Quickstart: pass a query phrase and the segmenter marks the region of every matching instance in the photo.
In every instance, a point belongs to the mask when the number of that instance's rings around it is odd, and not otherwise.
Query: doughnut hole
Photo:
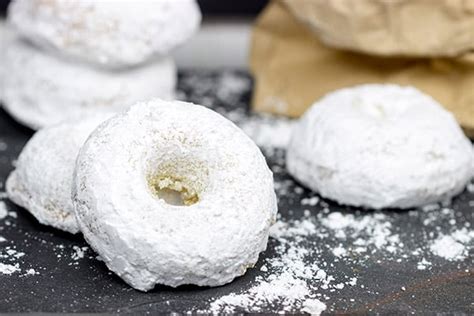
[[[147,184],[152,195],[168,204],[176,206],[189,206],[198,203],[205,188],[207,186],[209,173],[207,167],[201,162],[188,157],[182,157],[173,160],[160,163],[154,167],[148,168],[147,177]]]

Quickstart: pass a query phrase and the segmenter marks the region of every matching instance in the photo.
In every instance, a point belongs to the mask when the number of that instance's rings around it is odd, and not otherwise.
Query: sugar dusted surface
[[[66,312],[119,312],[134,313],[159,311],[180,313],[217,310],[254,311],[273,313],[284,310],[315,312],[325,304],[328,313],[436,313],[471,313],[471,291],[473,243],[465,238],[473,228],[472,208],[474,204],[474,184],[451,202],[435,203],[422,208],[403,211],[368,211],[340,206],[309,191],[293,180],[284,169],[285,153],[283,148],[262,145],[262,149],[274,174],[281,215],[272,229],[268,247],[254,268],[228,285],[216,288],[182,287],[174,290],[161,286],[145,294],[132,289],[108,271],[101,259],[89,247],[81,259],[74,260],[75,246],[80,248],[88,246],[80,237],[67,237],[38,224],[27,213],[6,200],[8,212],[17,212],[18,218],[8,216],[0,222],[0,235],[6,239],[0,247],[15,246],[17,251],[26,255],[16,260],[23,271],[9,275],[0,275],[2,279],[0,289],[13,294],[0,297],[0,302],[11,311],[40,310],[39,306],[49,306],[47,311]],[[184,72],[180,79],[180,98],[209,106],[240,125],[248,120],[249,114],[246,110],[251,82],[247,75],[231,71],[222,73]],[[431,245],[442,236],[450,236],[463,246],[469,255],[463,260],[448,260],[431,252]],[[7,160],[3,166],[0,158],[0,175],[10,167],[22,144],[1,136],[7,134],[3,126],[10,126],[8,132],[25,138],[5,116],[0,115],[0,138],[8,144],[8,152],[2,153]],[[283,292],[289,284],[299,284],[297,293],[270,301],[262,300],[262,293],[274,294]],[[29,284],[34,284],[43,295],[22,295]],[[281,119],[250,114],[253,120],[266,119],[266,126],[272,126],[271,121]],[[280,282],[273,282],[274,290],[264,285],[283,273],[286,277]],[[315,276],[314,281],[298,282],[304,274]],[[22,277],[30,268],[40,273]],[[46,293],[43,289],[54,289],[60,296]],[[311,269],[300,269],[302,260]],[[256,300],[260,303],[250,306],[244,302],[252,302]],[[5,259],[0,259],[4,264],[16,264]],[[380,230],[375,228],[381,223],[387,223]],[[232,303],[228,297],[239,297]],[[336,224],[335,220],[342,220],[343,224]],[[288,264],[288,257],[295,258]],[[3,180],[0,176],[0,191]]]

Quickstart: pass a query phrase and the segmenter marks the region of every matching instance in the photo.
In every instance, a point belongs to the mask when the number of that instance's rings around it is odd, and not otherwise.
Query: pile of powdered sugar
[[[271,236],[276,242],[274,248],[276,255],[270,258],[266,258],[260,268],[262,274],[256,277],[251,287],[239,293],[232,293],[218,298],[210,302],[210,308],[206,312],[214,313],[251,312],[257,313],[267,311],[269,306],[277,306],[281,308],[280,312],[288,312],[303,311],[318,315],[327,308],[322,299],[322,295],[316,291],[320,286],[327,288],[334,278],[330,276],[314,262],[310,261],[312,249],[305,247],[300,237],[314,232],[314,226],[300,228],[295,225],[280,220],[272,227]]]
[[[461,229],[457,230],[448,235],[442,234],[438,238],[431,242],[430,249],[432,253],[447,260],[454,261],[464,260],[468,256],[469,250],[469,244],[474,238],[474,231],[470,230],[466,228]]]

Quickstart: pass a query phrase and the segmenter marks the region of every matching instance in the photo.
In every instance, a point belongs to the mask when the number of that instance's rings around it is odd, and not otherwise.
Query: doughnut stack
[[[172,48],[186,40],[197,28],[202,17],[194,0],[75,0],[14,0],[9,8],[8,20],[13,29],[4,36],[6,44],[0,95],[6,110],[20,122],[34,129],[40,129],[26,144],[6,182],[6,190],[10,200],[29,211],[40,223],[71,233],[82,233],[86,241],[101,257],[107,267],[135,289],[148,292],[158,283],[174,287],[181,285],[220,286],[243,274],[256,264],[260,253],[266,249],[270,226],[276,221],[277,205],[272,174],[261,151],[245,133],[221,115],[202,106],[184,102],[164,100],[172,98],[176,80],[176,72],[172,59],[166,56]]]
[[[8,31],[3,36],[4,46],[0,97],[4,107],[17,121],[33,129],[38,129],[67,120],[74,120],[100,113],[112,113],[124,110],[136,102],[156,97],[167,99],[173,99],[176,80],[176,68],[169,54],[171,50],[188,39],[199,27],[201,15],[195,0],[176,0],[109,1],[83,0],[79,1],[57,0],[13,0],[8,11]]]

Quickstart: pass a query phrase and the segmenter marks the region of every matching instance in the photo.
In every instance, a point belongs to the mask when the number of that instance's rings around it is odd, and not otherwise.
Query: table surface
[[[207,311],[211,301],[224,295],[241,292],[251,287],[262,272],[260,268],[266,261],[279,255],[274,251],[280,241],[271,237],[267,250],[261,256],[257,266],[227,285],[215,288],[202,288],[194,286],[185,286],[175,289],[159,285],[151,292],[143,293],[130,288],[119,278],[109,271],[90,249],[86,250],[84,258],[74,257],[75,249],[88,246],[80,235],[75,236],[41,225],[27,212],[5,199],[6,206],[13,214],[0,221],[0,235],[7,240],[0,244],[0,263],[18,263],[22,272],[9,275],[0,275],[0,312],[185,312],[201,310]],[[440,234],[447,234],[472,224],[474,193],[466,191],[453,200],[447,211],[412,210],[408,211],[392,210],[377,212],[387,218],[393,231],[399,236],[401,247],[394,253],[368,245],[369,251],[359,255],[355,253],[350,259],[336,258],[332,251],[341,241],[331,235],[310,234],[305,236],[308,246],[318,250],[310,254],[310,262],[328,263],[326,270],[337,280],[353,276],[357,278],[357,285],[337,289],[333,287],[317,289],[318,294],[328,307],[326,311],[335,313],[374,312],[385,314],[416,312],[450,312],[474,314],[474,273],[472,255],[472,242],[466,245],[469,252],[465,260],[449,261],[435,255],[429,251],[429,243]],[[178,97],[207,105],[225,114],[235,110],[246,115],[251,91],[251,80],[245,73],[235,72],[187,72],[180,73]],[[301,203],[302,198],[315,196],[309,190],[303,189],[294,182],[284,169],[284,149],[263,150],[274,173],[278,189],[280,221],[290,221],[308,217],[318,222],[318,215],[325,216],[333,212],[344,214],[355,214],[356,219],[374,215],[374,212],[350,209],[322,199],[315,205]],[[7,114],[0,109],[0,143],[7,144],[0,150],[0,191],[4,190],[4,182],[12,168],[12,164],[33,132],[19,125]],[[282,310],[278,303],[260,306],[258,311],[273,312]],[[25,254],[20,259],[5,254],[9,248]],[[432,264],[422,271],[417,267],[423,257]],[[353,240],[342,241],[341,245],[348,248],[354,247]],[[29,275],[23,272],[34,269],[39,274]],[[240,312],[256,311],[251,308],[237,309]],[[229,78],[235,82],[229,85]],[[281,189],[283,183],[286,190]]]

